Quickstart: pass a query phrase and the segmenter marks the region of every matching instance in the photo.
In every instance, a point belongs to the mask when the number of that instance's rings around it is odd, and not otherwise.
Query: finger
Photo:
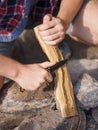
[[[46,69],[47,73],[44,77],[40,79],[39,84],[39,86],[41,86],[47,82],[52,82],[53,78],[51,74],[50,74]]]
[[[60,42],[64,39],[60,37],[60,38],[57,39],[52,41],[47,41],[46,39],[45,43],[49,45],[56,45],[60,43]]]
[[[41,87],[45,87],[49,86],[49,82],[45,81],[47,82],[43,83]]]
[[[40,32],[39,33],[41,37],[44,36],[52,35],[57,33],[59,31],[55,28],[50,28],[49,30],[45,30]]]
[[[50,21],[44,24],[42,24],[38,26],[38,30],[41,31],[47,30],[54,27],[56,23],[54,21]]]
[[[59,39],[60,38],[62,38],[63,39],[65,35],[64,32],[58,32],[58,33],[48,36],[46,36],[42,37],[42,40],[47,41],[49,41],[49,45],[51,40],[52,41]]]
[[[55,62],[51,62],[47,61],[46,62],[40,63],[40,66],[44,68],[47,68],[52,66],[56,63]]]
[[[46,69],[47,71],[48,72],[46,77],[45,78],[46,81],[48,82],[52,82],[53,81],[53,77],[49,70]]]
[[[51,19],[53,20],[46,22],[48,23],[44,23],[38,26],[39,31],[42,31],[47,30],[56,26],[62,23],[61,22],[59,19],[55,18]]]
[[[48,72],[50,71],[47,71],[48,73],[46,77],[45,78],[46,81],[48,82],[52,82],[53,81],[53,77],[52,77],[51,73]]]
[[[42,24],[38,26],[39,31],[42,31],[50,29],[56,27],[58,27],[58,31],[61,30],[62,26],[61,27],[62,23],[60,20],[61,19],[55,18],[51,19],[53,20],[47,22],[47,23]],[[64,30],[64,27],[63,28]]]
[[[59,25],[54,25],[53,28],[49,28],[48,30],[39,31],[40,36],[46,36],[54,34],[59,32],[63,32],[65,35],[65,28],[61,25],[63,24],[57,24]]]
[[[50,14],[46,14],[48,15],[45,15],[43,19],[43,23],[47,23],[47,22],[52,20],[52,15]]]

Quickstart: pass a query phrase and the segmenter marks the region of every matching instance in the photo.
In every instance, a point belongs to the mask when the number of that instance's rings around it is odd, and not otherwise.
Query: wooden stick
[[[59,69],[54,73],[56,73],[57,83],[56,93],[56,97],[60,106],[62,116],[64,117],[68,117],[77,115],[77,111],[74,99],[73,90],[72,84],[67,70],[66,65],[65,65]],[[34,30],[36,37],[38,40],[40,45],[44,52],[48,57],[50,61],[55,62],[56,62],[60,61],[64,59],[60,51],[57,46],[51,46],[44,43],[41,39],[39,35],[37,27],[35,27]]]

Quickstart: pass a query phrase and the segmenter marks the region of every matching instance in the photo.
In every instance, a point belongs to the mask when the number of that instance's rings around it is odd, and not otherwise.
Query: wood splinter
[[[55,74],[56,72],[57,84],[56,93],[56,97],[58,101],[60,108],[62,116],[63,117],[67,118],[66,117],[74,116],[78,114],[77,111],[74,98],[73,89],[69,74],[68,73],[66,65],[63,66],[57,70],[56,70]],[[37,27],[35,27],[34,30],[36,37],[37,38],[42,49],[47,56],[51,62],[58,62],[64,59],[58,47],[56,46],[51,46],[44,43],[40,37]]]

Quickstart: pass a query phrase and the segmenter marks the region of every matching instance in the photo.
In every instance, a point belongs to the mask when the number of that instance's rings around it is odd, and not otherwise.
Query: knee
[[[87,5],[83,7],[80,12],[73,25],[72,32],[71,31],[72,35],[73,35],[77,37],[86,43],[89,44],[93,45],[98,46],[98,16],[97,18],[98,10],[98,1],[90,1],[86,4]]]
[[[95,46],[98,46],[98,38],[96,38],[98,37],[94,38],[91,44]],[[98,36],[98,35],[97,34],[97,36]]]
[[[71,35],[75,37],[78,37],[76,38],[81,40],[79,41],[83,41],[87,44],[98,46],[98,26],[97,23],[95,27],[95,25],[90,23],[88,25],[87,23],[85,27],[82,22],[81,25],[78,21],[78,19],[73,26],[71,31]]]
[[[85,44],[89,45],[98,46],[98,33],[93,33],[92,35],[84,32],[85,33],[79,33],[73,30],[71,33],[71,37],[75,40],[79,42],[85,43]]]
[[[92,28],[91,33],[91,35],[89,36],[85,35],[88,37],[87,42],[93,45],[98,46],[98,27],[94,28]]]

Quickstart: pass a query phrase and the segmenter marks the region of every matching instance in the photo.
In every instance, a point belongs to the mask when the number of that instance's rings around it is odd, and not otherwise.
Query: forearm
[[[18,75],[19,74],[21,69],[22,69],[23,65],[16,61],[12,59],[6,57],[2,55],[0,55],[0,75],[11,79],[14,80],[15,80],[15,79]]]
[[[60,11],[59,9],[58,16],[61,20],[62,18],[62,20],[64,23],[66,27],[67,28],[75,16],[79,10],[84,0],[61,0]]]

